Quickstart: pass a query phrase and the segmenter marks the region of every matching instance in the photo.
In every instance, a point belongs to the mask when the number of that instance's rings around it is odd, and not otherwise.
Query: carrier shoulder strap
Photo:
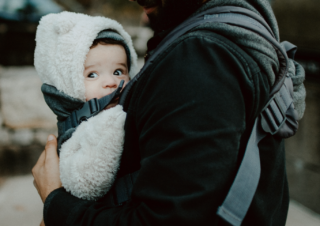
[[[288,75],[288,59],[286,49],[291,52],[297,47],[287,43],[282,47],[275,38],[272,31],[263,18],[249,10],[242,8],[225,6],[213,8],[191,18],[184,22],[176,28],[162,41],[135,78],[129,82],[124,90],[120,99],[120,104],[123,104],[130,90],[134,84],[148,67],[153,64],[155,58],[169,46],[173,41],[194,28],[205,23],[224,23],[243,28],[251,31],[261,36],[271,43],[277,53],[280,64],[280,69],[276,81],[271,90],[270,95],[270,100],[261,113],[256,119],[240,166],[234,181],[223,203],[218,209],[216,214],[230,224],[236,226],[240,226],[250,206],[259,182],[261,170],[258,143],[268,134],[278,134],[285,126],[289,120],[287,112],[293,115],[293,122],[289,129],[285,127],[285,133],[290,135],[294,134],[297,128],[297,124],[294,117],[294,110],[292,102],[292,83],[291,79]],[[125,198],[121,195],[123,200],[128,200],[130,196]],[[115,186],[118,185],[116,180]]]

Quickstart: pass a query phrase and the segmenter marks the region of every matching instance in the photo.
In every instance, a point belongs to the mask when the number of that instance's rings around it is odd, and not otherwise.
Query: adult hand
[[[58,188],[63,187],[60,180],[59,163],[59,158],[57,154],[57,140],[55,136],[49,135],[45,149],[40,156],[35,166],[33,167],[32,172],[34,179],[34,184],[43,202],[44,203],[48,195],[54,190]]]

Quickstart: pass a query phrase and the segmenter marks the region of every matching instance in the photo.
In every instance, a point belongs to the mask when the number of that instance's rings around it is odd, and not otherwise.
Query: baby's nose
[[[104,76],[104,78],[102,84],[103,88],[117,88],[118,84],[116,78],[115,80],[114,76]]]

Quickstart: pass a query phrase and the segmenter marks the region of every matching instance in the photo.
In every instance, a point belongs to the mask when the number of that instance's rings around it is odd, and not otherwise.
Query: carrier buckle
[[[286,117],[286,110],[285,106],[281,103],[280,97],[280,93],[276,93],[267,104],[260,114],[261,118],[261,125],[264,131],[271,134],[272,135],[276,134],[279,130],[285,123],[287,118]]]
[[[94,98],[90,100],[86,102],[85,102],[82,108],[76,111],[75,112],[76,119],[78,124],[79,124],[83,121],[85,121],[91,117],[95,116],[96,115],[100,112],[100,106],[97,98]]]

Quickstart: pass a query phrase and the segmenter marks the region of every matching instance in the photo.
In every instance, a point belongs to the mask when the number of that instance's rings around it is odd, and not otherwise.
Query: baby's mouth
[[[115,97],[115,99],[111,101],[112,102],[103,109],[106,110],[116,106],[117,104],[118,106],[119,98],[118,96],[116,99]]]

